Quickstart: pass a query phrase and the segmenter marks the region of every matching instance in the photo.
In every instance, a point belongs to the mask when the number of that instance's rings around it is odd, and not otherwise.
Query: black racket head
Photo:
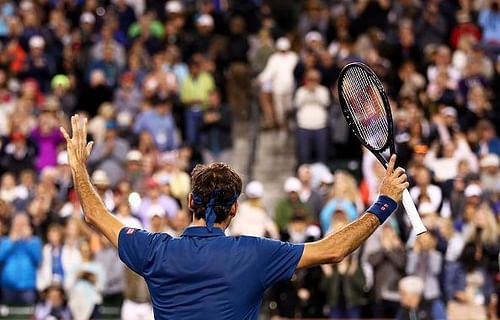
[[[347,64],[340,72],[338,83],[338,93],[342,111],[349,126],[356,136],[364,146],[374,153],[381,153],[389,148],[391,153],[394,153],[393,121],[389,102],[382,83],[372,69],[363,63],[359,62]]]

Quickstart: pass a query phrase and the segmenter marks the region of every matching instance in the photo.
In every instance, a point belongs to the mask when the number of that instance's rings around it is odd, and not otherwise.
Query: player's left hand
[[[93,144],[93,142],[87,142],[87,117],[81,117],[78,115],[73,115],[71,119],[72,137],[70,137],[66,130],[62,126],[60,129],[66,141],[67,145],[68,158],[69,164],[72,169],[85,168],[86,163],[87,159],[90,154]]]

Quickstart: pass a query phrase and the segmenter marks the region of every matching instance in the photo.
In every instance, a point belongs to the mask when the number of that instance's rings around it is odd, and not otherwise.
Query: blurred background
[[[190,170],[198,163],[226,161],[242,173],[245,184],[240,211],[227,234],[264,236],[294,242],[313,241],[355,220],[376,198],[383,169],[370,152],[364,151],[346,125],[338,103],[336,81],[341,68],[349,62],[363,61],[377,72],[390,96],[399,164],[407,168],[411,183],[410,192],[430,232],[416,239],[403,212],[398,212],[361,247],[341,263],[297,272],[290,282],[279,284],[267,292],[262,307],[262,319],[310,318],[445,319],[494,319],[498,318],[500,191],[500,0],[112,0],[0,0],[0,269],[0,317],[8,319],[152,319],[150,300],[144,281],[122,265],[114,248],[85,223],[72,183],[59,125],[67,127],[70,114],[79,113],[89,117],[89,138],[96,142],[88,163],[93,182],[109,210],[128,226],[179,236],[191,220],[185,201],[190,188]]]

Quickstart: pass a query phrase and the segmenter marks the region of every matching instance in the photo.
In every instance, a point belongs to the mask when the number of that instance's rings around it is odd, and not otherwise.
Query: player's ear
[[[193,202],[192,195],[190,192],[188,195],[188,208],[191,209],[192,209],[194,204]]]
[[[233,218],[234,218],[238,210],[239,205],[237,200],[231,207],[229,215]]]

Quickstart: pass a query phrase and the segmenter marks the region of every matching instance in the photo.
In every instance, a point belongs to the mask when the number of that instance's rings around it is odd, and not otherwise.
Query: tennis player
[[[76,188],[86,220],[107,237],[118,249],[121,260],[134,271],[145,278],[150,291],[156,319],[231,319],[257,319],[263,294],[266,289],[279,281],[290,279],[296,270],[324,263],[337,263],[361,245],[396,208],[404,190],[409,184],[402,168],[394,169],[396,158],[392,156],[380,188],[380,196],[364,215],[341,230],[318,241],[305,244],[293,244],[262,238],[242,236],[238,237],[228,237],[223,233],[239,210],[237,200],[242,188],[242,181],[238,174],[228,166],[220,163],[196,166],[192,174],[192,189],[188,198],[189,208],[193,215],[193,224],[177,239],[165,233],[152,233],[142,230],[126,227],[108,211],[92,185],[85,165],[93,143],[86,143],[87,120],[76,115],[71,118],[72,136],[60,128],[67,142],[68,156]]]

